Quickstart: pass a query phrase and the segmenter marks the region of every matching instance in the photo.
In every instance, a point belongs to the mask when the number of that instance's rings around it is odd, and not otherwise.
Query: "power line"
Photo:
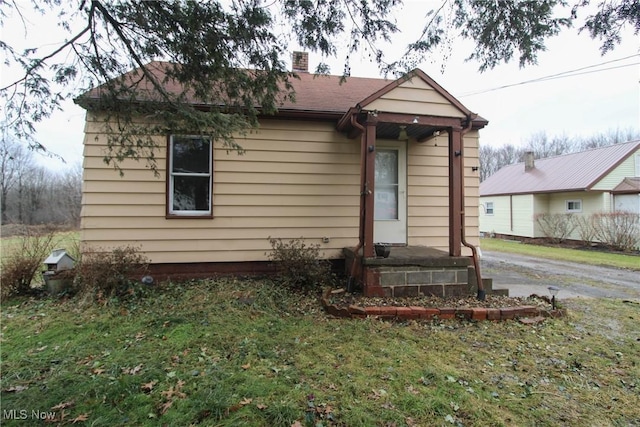
[[[485,93],[516,86],[552,80],[556,79],[576,76],[626,67],[640,64],[638,62],[622,65],[581,72],[580,71],[586,70],[604,65],[629,59],[640,55],[640,54],[635,54],[629,56],[579,68],[554,74],[520,82],[504,85],[497,87],[467,93],[459,95],[459,97],[463,97],[472,96]]]

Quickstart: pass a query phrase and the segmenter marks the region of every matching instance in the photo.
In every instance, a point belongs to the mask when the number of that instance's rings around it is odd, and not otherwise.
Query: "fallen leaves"
[[[168,390],[161,392],[161,395],[168,399],[179,398],[185,398],[186,394],[181,391],[185,383],[184,381],[180,380],[179,379],[175,387],[174,386],[170,386]]]
[[[410,385],[406,387],[406,391],[411,394],[416,395],[420,394],[420,391],[415,388],[411,385]]]
[[[64,410],[71,408],[75,405],[75,401],[71,400],[70,401],[62,402],[50,408],[52,412],[42,413],[40,415],[45,423],[64,423],[70,413]],[[89,420],[90,412],[86,412],[76,416],[76,417],[69,420],[72,424],[83,423]]]
[[[150,393],[158,382],[154,380],[150,382],[142,384],[140,388],[141,388],[141,390],[147,393]]]
[[[12,386],[2,390],[3,392],[8,393],[18,393],[28,389],[30,387],[26,386],[23,386],[20,385],[16,386]]]
[[[89,355],[85,357],[77,362],[75,362],[79,365],[83,365],[88,366],[92,363],[96,356],[94,355]]]
[[[377,389],[379,390],[372,389],[372,393],[368,395],[368,398],[372,400],[379,400],[379,399],[384,397],[387,396],[387,391],[383,389]]]
[[[249,398],[243,398],[239,403],[240,406],[244,406],[248,405],[252,403],[253,399]]]
[[[73,401],[66,401],[68,402],[63,402],[51,407],[51,410],[56,411],[67,409],[73,406],[76,403]]]
[[[84,422],[88,420],[89,419],[89,415],[88,413],[84,413],[84,414],[79,415],[75,418],[72,420],[72,424],[74,424],[80,422]]]
[[[160,415],[164,415],[173,404],[175,400],[179,399],[183,399],[187,397],[186,393],[183,392],[182,389],[186,383],[182,380],[178,380],[175,386],[170,386],[169,389],[161,392],[161,396],[166,400],[159,405],[159,411]]]
[[[122,368],[122,373],[125,374],[131,375],[135,375],[139,374],[143,367],[142,363],[132,368],[126,367]]]

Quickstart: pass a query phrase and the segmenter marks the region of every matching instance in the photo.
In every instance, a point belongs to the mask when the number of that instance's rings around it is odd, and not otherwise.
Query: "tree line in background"
[[[536,159],[578,152],[587,150],[640,139],[640,129],[629,128],[623,130],[617,129],[586,137],[571,137],[565,134],[557,136],[549,136],[543,131],[533,134],[525,141],[525,145],[521,147],[510,144],[495,147],[481,143],[479,152],[480,180],[482,182],[503,167],[512,164],[522,162],[525,152],[533,152]]]
[[[74,165],[61,172],[55,172],[37,164],[32,151],[27,148],[24,143],[3,135],[0,147],[0,169],[1,177],[0,188],[2,225],[13,224],[35,225],[40,224],[55,224],[75,227],[79,226],[81,202],[82,173],[80,165]]]

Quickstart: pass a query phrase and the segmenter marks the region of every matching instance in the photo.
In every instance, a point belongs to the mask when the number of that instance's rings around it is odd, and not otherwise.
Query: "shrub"
[[[91,298],[101,302],[114,297],[127,298],[138,294],[137,290],[143,289],[145,285],[140,285],[139,279],[148,272],[148,260],[135,248],[128,246],[102,252],[84,252],[76,268],[75,284],[79,292]]]
[[[535,219],[546,238],[550,239],[554,243],[560,243],[565,241],[575,229],[577,225],[573,214],[559,214],[561,213],[551,214],[543,213],[535,215]]]
[[[624,251],[630,251],[636,248],[640,245],[640,215],[630,212],[614,212],[612,213],[599,213],[593,215],[596,240],[614,249]]]
[[[581,216],[576,218],[576,224],[579,237],[583,244],[588,245],[595,241],[596,237],[596,226],[595,221],[593,215],[588,216]]]
[[[53,249],[56,243],[54,232],[49,232],[45,234],[35,234],[25,227],[25,232],[23,236],[15,238],[16,242],[7,249],[9,254],[3,257],[1,263],[2,271],[0,277],[0,282],[2,285],[0,291],[0,300],[5,300],[12,297],[19,296],[33,295],[36,290],[32,285],[37,272],[43,267],[43,261]]]
[[[273,250],[269,255],[269,259],[277,263],[278,268],[281,275],[280,278],[286,285],[299,289],[309,289],[318,288],[331,283],[334,279],[331,269],[331,265],[329,261],[320,259],[320,245],[307,245],[302,238],[289,240],[288,242],[284,242],[280,239],[268,238]]]

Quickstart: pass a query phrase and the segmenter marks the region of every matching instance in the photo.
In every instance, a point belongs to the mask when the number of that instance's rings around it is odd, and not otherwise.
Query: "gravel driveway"
[[[561,288],[557,298],[590,297],[603,297],[627,299],[640,299],[640,256],[638,260],[638,270],[629,270],[536,258],[520,255],[482,250],[481,269],[483,277],[492,278],[495,289],[508,288],[511,297],[528,296],[532,294],[549,295],[547,287],[553,285]]]

